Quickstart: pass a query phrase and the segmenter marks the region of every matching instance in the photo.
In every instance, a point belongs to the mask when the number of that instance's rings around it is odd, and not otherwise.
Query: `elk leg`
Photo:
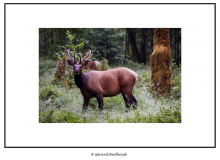
[[[126,106],[126,110],[129,111],[130,110],[130,106],[131,104],[129,100],[128,95],[127,95],[122,92],[121,92],[123,96]]]
[[[82,112],[85,113],[87,109],[89,104],[90,98],[88,98],[84,97],[84,100]]]
[[[99,105],[99,109],[102,110],[103,110],[103,96],[101,95],[97,95],[97,100]]]
[[[133,110],[136,110],[137,108],[137,101],[132,92],[130,100],[130,104],[132,104],[133,108]]]

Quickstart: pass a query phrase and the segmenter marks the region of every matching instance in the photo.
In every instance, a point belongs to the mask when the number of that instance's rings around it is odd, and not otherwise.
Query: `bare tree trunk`
[[[48,53],[49,41],[49,30],[50,29],[46,28],[44,30],[44,55],[46,55],[47,57]]]
[[[181,28],[179,31],[179,55],[180,53],[179,58],[179,67],[181,64]]]
[[[179,54],[181,54],[180,49],[181,45],[180,44],[181,37],[180,34],[180,30],[179,28],[178,28],[177,32],[178,30],[177,35],[177,66],[180,66],[180,59],[181,55]]]
[[[148,39],[147,44],[148,42],[147,56],[147,62],[151,61],[150,60],[151,53],[153,52],[153,42],[154,30],[152,29],[148,29],[148,34],[147,35]]]
[[[39,51],[40,55],[44,54],[44,32],[43,28],[39,28]]]
[[[141,63],[142,61],[139,53],[137,48],[136,41],[135,37],[132,31],[132,29],[128,28],[126,28],[126,29],[128,36],[129,41],[131,45],[132,52],[135,59],[138,63]]]
[[[54,29],[52,27],[51,32],[52,42],[51,40],[52,47],[52,51],[54,54]]]
[[[144,28],[142,28],[142,37],[141,48],[141,52],[143,59],[144,65],[146,65],[146,46],[145,48],[146,40],[146,29]]]

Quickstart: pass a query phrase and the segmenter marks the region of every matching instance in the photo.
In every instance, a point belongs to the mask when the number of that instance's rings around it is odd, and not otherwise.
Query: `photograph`
[[[4,139],[0,159],[10,160],[79,159],[95,159],[99,158],[122,159],[138,159],[191,160],[198,159],[203,160],[210,159],[215,160],[219,159],[219,151],[217,133],[220,127],[216,126],[218,122],[216,104],[217,62],[217,19],[217,3],[202,3],[198,1],[187,3],[165,3],[161,1],[139,2],[91,2],[87,0],[78,3],[70,1],[63,3],[57,1],[40,3],[4,3],[4,44],[4,53],[2,59],[4,63],[4,105],[2,112],[4,116]]]
[[[181,28],[39,28],[39,123],[181,123]]]

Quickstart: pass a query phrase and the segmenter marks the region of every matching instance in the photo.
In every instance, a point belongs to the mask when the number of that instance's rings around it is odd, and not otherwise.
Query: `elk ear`
[[[74,62],[70,60],[67,60],[68,65],[69,65],[73,66],[74,64]]]

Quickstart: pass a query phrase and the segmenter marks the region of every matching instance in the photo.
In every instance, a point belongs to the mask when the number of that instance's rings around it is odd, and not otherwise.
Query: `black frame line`
[[[216,148],[216,3],[4,3],[4,148]],[[11,146],[6,146],[6,5],[214,5],[214,147],[206,146],[178,146],[129,146],[131,147],[125,146],[76,146],[56,146],[58,147],[52,146],[24,146],[18,147],[20,146],[15,147]]]
[[[214,107],[215,105],[214,110],[214,148],[216,148],[216,2],[214,5]]]
[[[216,3],[4,3],[7,4],[11,4],[15,5],[13,4],[20,5],[26,4],[31,5],[73,5],[71,4],[76,5],[98,5],[96,4],[103,5],[136,5],[134,4],[139,5],[145,4],[150,5],[160,5],[158,4],[167,5],[197,5],[202,4],[206,5],[210,4],[208,5],[214,5],[212,4],[216,5]]]

